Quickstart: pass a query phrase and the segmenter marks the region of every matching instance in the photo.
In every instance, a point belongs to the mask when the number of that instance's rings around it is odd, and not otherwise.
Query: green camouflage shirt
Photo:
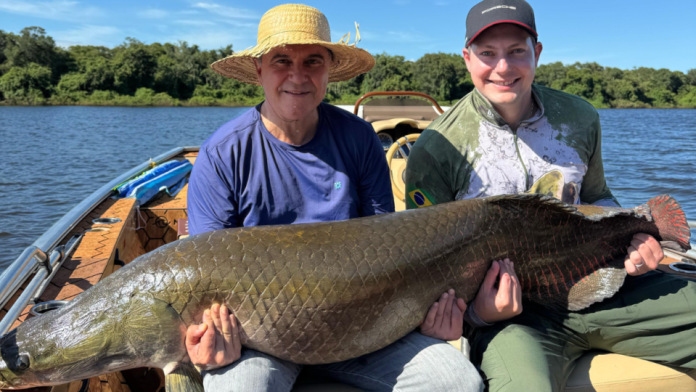
[[[516,194],[525,192],[548,193],[539,180],[547,174],[561,179],[562,201],[575,204],[618,205],[606,183],[601,154],[601,130],[598,112],[587,102],[576,96],[534,84],[531,91],[539,109],[531,118],[522,122],[515,133],[476,88],[432,123],[418,139],[409,155],[406,173],[406,198],[407,208],[421,207],[456,200],[505,194]]]

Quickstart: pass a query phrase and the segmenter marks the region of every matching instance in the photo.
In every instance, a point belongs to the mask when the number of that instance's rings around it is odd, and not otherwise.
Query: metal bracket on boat
[[[71,255],[76,248],[83,236],[83,234],[74,234],[68,241],[65,245],[58,248],[55,250],[60,250],[62,256],[54,263],[53,272],[47,275],[47,277],[41,281],[40,285],[35,289],[35,295],[30,301],[36,304],[41,302],[40,296],[45,290],[48,285],[62,265],[66,258]]]
[[[40,266],[44,267],[49,275],[52,271],[52,268],[50,264],[50,260],[48,256],[44,251],[38,250],[35,255],[36,259],[37,259],[36,263]],[[61,253],[62,255],[62,250]]]
[[[31,314],[35,316],[40,316],[45,313],[59,308],[68,304],[70,301],[58,300],[51,301],[41,302],[33,306],[30,310]]]
[[[690,263],[680,262],[677,262],[669,264],[669,267],[673,270],[681,273],[690,274],[696,274],[696,265]]]
[[[109,225],[121,222],[122,220],[119,218],[106,217],[102,218],[99,218],[91,220],[93,224],[105,225]]]

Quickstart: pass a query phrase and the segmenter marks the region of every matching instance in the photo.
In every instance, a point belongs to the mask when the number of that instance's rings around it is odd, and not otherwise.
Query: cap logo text
[[[516,10],[516,7],[514,6],[502,5],[497,5],[499,6],[492,7],[481,12],[484,14],[490,11],[497,9],[509,9]]]

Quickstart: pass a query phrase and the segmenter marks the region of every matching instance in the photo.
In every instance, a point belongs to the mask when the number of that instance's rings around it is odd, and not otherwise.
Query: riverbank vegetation
[[[233,53],[232,45],[216,50],[203,50],[186,42],[146,44],[131,38],[115,48],[96,46],[73,46],[66,49],[56,46],[54,40],[40,27],[28,27],[17,34],[0,31],[0,103],[8,105],[194,106],[251,106],[263,100],[262,88],[220,76],[210,69],[210,64]],[[578,63],[567,65],[558,62],[539,66],[536,75],[536,83],[581,96],[598,108],[696,108],[696,68],[685,73],[666,69],[639,68],[623,70],[592,63]],[[408,61],[401,55],[375,54],[376,66],[368,73],[344,82],[329,84],[326,102],[338,104],[352,104],[363,94],[372,91],[412,90],[427,93],[442,103],[451,104],[472,90],[473,85],[460,54],[427,54],[415,61]]]

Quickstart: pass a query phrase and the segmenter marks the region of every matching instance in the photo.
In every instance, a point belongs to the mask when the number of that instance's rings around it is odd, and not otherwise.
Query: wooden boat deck
[[[75,233],[84,232],[82,240],[72,255],[62,265],[46,289],[40,296],[41,301],[60,300],[68,300],[83,292],[114,271],[114,262],[118,253],[119,259],[130,261],[135,257],[128,257],[123,246],[119,247],[119,242],[122,246],[130,230],[123,230],[132,226],[134,215],[134,199],[122,199],[118,200],[108,199],[101,204],[80,223],[73,230],[70,236]],[[93,224],[91,220],[105,217],[118,218],[123,221],[115,224],[107,225]],[[12,327],[13,329],[28,317],[31,306],[27,306]],[[5,306],[4,312],[10,308],[21,293],[19,291]]]

